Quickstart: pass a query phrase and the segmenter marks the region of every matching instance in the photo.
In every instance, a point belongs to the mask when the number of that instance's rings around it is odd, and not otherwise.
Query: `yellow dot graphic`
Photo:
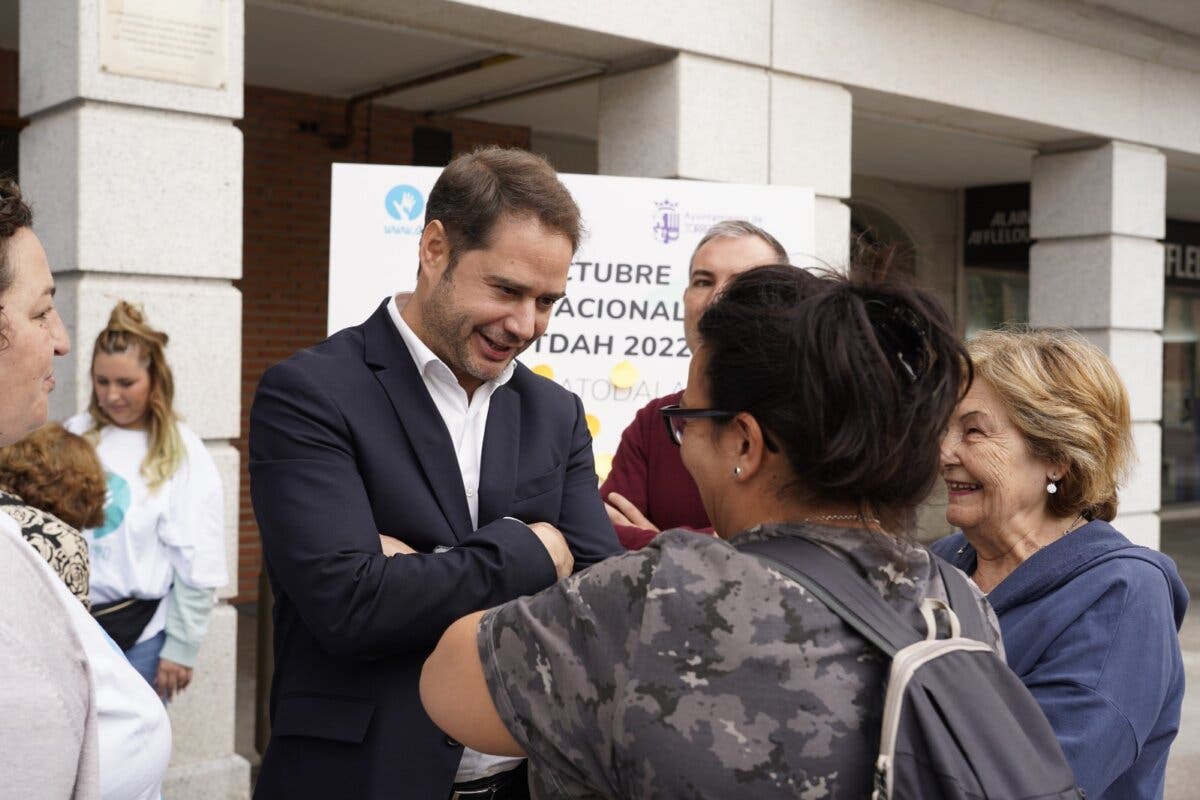
[[[627,360],[623,360],[612,368],[610,375],[610,381],[614,387],[621,389],[629,388],[633,386],[639,378],[639,370],[634,364]]]
[[[612,468],[613,454],[608,453],[598,454],[595,458],[595,467],[600,483],[606,479]]]
[[[544,364],[539,364],[533,367],[531,371],[538,375],[549,379],[553,379],[555,375],[553,368],[550,365],[542,363]]]
[[[599,418],[592,414],[586,414],[585,416],[586,424],[590,434],[593,438],[597,436],[601,428],[601,423]]]

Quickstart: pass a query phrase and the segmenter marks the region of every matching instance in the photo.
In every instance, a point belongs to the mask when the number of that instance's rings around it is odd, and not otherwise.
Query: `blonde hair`
[[[170,478],[183,463],[186,452],[177,424],[178,419],[173,407],[173,377],[165,355],[168,335],[147,325],[142,308],[125,301],[119,301],[114,308],[106,327],[96,338],[93,353],[93,369],[97,353],[115,354],[133,352],[149,375],[150,385],[146,413],[148,451],[142,462],[140,471],[152,492]],[[91,438],[96,441],[100,427],[116,424],[100,407],[93,383],[93,390],[88,409],[93,422]]]
[[[1063,465],[1064,473],[1055,494],[1047,494],[1050,511],[1060,517],[1081,514],[1088,519],[1112,520],[1118,508],[1118,488],[1127,476],[1134,457],[1130,408],[1125,386],[1105,353],[1069,328],[1030,330],[1011,328],[980,333],[966,344],[978,379],[984,379],[1000,398],[1008,414],[1035,456]]]

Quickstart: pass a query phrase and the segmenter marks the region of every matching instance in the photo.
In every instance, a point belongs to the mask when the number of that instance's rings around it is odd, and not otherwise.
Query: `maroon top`
[[[687,528],[710,534],[712,529],[697,488],[682,462],[679,448],[668,436],[659,410],[666,406],[678,404],[682,395],[681,391],[651,401],[637,412],[632,422],[623,433],[609,473],[601,488],[601,495],[606,501],[609,492],[618,492],[636,506],[658,529]],[[653,539],[657,532],[633,526],[615,525],[615,530],[622,545],[629,550],[640,549]]]

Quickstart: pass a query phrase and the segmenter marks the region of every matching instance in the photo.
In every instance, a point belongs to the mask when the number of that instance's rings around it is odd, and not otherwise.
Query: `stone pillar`
[[[839,85],[773,72],[770,76],[770,182],[813,187],[816,196],[814,228],[818,259],[833,268],[842,269],[848,264],[850,239],[850,209],[845,203],[851,192],[851,130],[852,100],[849,91]]]
[[[20,7],[20,112],[30,123],[21,133],[20,174],[23,191],[35,207],[35,228],[46,249],[59,286],[58,302],[73,343],[73,353],[58,366],[59,385],[52,401],[51,416],[60,419],[86,407],[90,391],[89,371],[92,342],[118,298],[143,303],[151,322],[169,333],[168,356],[175,374],[178,411],[209,446],[223,478],[227,508],[227,560],[231,582],[223,589],[189,689],[169,706],[175,746],[163,793],[170,799],[249,797],[249,765],[234,752],[236,657],[236,612],[224,600],[236,593],[237,549],[238,453],[227,441],[240,433],[241,298],[231,282],[241,276],[242,214],[242,139],[232,122],[242,116],[244,6],[242,0],[211,4],[229,11],[216,42],[224,47],[220,84],[210,87],[130,76],[128,66],[110,67],[101,54],[102,15],[121,6],[104,0],[22,0]]]
[[[1165,232],[1166,157],[1156,150],[1120,142],[1109,142],[1087,148],[1041,154],[1034,158],[1031,197],[1031,227],[1030,320],[1034,326],[1068,326],[1079,330],[1108,354],[1121,374],[1130,395],[1137,463],[1120,494],[1119,516],[1114,525],[1134,542],[1157,548],[1159,543],[1163,326],[1164,283],[1162,238]]]
[[[599,173],[733,182],[790,184],[814,188],[817,195],[815,220],[816,258],[839,268],[847,262],[850,214],[842,200],[850,195],[850,94],[839,86],[770,72],[760,68],[683,53],[666,63],[606,79],[601,83],[599,114]]]
[[[602,80],[600,87],[598,160],[600,174],[692,179],[746,183],[767,183],[769,176],[768,138],[769,82],[764,69],[682,53],[669,62]]]

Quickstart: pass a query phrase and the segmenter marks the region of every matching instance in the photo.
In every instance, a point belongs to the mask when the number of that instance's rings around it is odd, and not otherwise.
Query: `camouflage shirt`
[[[648,547],[603,562],[532,597],[521,598],[489,612],[481,622],[478,643],[488,685],[502,720],[528,754],[533,798],[867,798],[880,734],[884,679],[890,662],[799,585],[729,543],[687,531],[662,533]],[[885,599],[923,631],[919,603],[926,596],[945,598],[945,591],[926,550],[871,531],[811,526],[770,526],[739,533],[733,543],[798,534],[824,544],[859,568]]]

